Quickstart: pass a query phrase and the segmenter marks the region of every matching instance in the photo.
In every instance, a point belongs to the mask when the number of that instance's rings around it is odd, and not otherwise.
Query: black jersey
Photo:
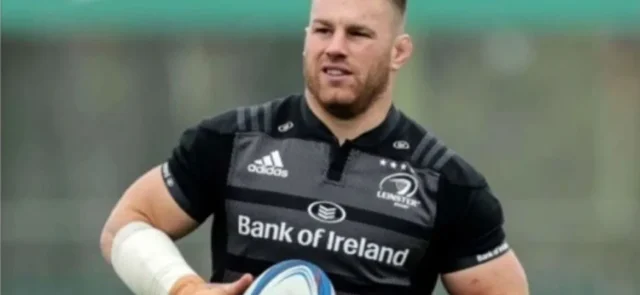
[[[273,264],[286,259],[302,259],[315,263],[326,271],[339,294],[431,294],[439,275],[480,264],[507,252],[501,206],[482,175],[429,132],[393,107],[381,125],[356,139],[340,143],[310,110],[303,96],[293,95],[261,105],[239,108],[211,118],[186,131],[162,170],[166,185],[179,205],[197,221],[201,222],[214,215],[211,237],[214,282],[232,281],[247,272],[257,275]]]

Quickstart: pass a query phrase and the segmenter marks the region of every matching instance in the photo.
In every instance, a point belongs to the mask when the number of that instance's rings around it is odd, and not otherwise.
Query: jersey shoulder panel
[[[283,113],[290,113],[292,102],[294,96],[289,96],[270,100],[262,103],[239,107],[233,111],[234,113],[235,121],[233,125],[235,132],[245,133],[254,132],[272,134],[278,127],[279,118],[282,117]]]
[[[460,155],[454,153],[440,171],[452,185],[461,186],[461,187],[478,188],[486,187],[488,184],[484,175],[480,172],[471,164]]]
[[[408,159],[413,166],[424,169],[428,169],[441,175],[449,183],[453,185],[465,187],[481,187],[486,186],[486,181],[484,176],[472,165],[460,155],[451,148],[432,131],[425,128],[420,124],[405,116],[405,123],[402,129],[408,140],[409,146],[413,147],[410,155],[407,155]]]
[[[231,109],[215,115],[206,118],[201,122],[199,127],[206,132],[211,132],[222,135],[229,135],[237,132],[238,128],[238,109]]]
[[[274,121],[278,114],[282,112],[289,103],[290,97],[283,97],[256,104],[243,106],[238,107],[210,117],[203,120],[200,126],[206,131],[214,132],[220,134],[232,134],[240,132],[263,132],[270,133],[273,129]]]

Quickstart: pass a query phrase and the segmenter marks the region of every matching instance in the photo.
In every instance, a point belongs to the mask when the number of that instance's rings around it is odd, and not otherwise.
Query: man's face
[[[398,14],[390,0],[312,0],[310,22],[305,39],[304,62],[304,72],[307,88],[322,107],[336,117],[348,119],[363,113],[369,106],[388,86],[397,31]]]

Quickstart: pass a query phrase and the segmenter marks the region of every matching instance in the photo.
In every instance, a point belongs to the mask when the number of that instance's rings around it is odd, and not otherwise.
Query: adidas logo
[[[258,174],[263,175],[274,176],[278,177],[287,178],[289,173],[284,167],[279,151],[276,150],[265,156],[260,159],[255,160],[253,163],[249,164],[247,168],[249,172]]]

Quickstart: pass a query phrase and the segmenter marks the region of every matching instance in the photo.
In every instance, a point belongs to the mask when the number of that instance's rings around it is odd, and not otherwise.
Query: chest
[[[412,167],[410,163],[388,159],[383,156],[364,153],[356,149],[336,149],[325,143],[295,139],[276,139],[258,134],[243,134],[236,138],[228,178],[228,189],[225,199],[226,224],[228,235],[228,250],[233,255],[266,261],[276,261],[294,258],[311,260],[330,273],[372,281],[403,280],[415,269],[428,248],[436,212],[437,174]]]

